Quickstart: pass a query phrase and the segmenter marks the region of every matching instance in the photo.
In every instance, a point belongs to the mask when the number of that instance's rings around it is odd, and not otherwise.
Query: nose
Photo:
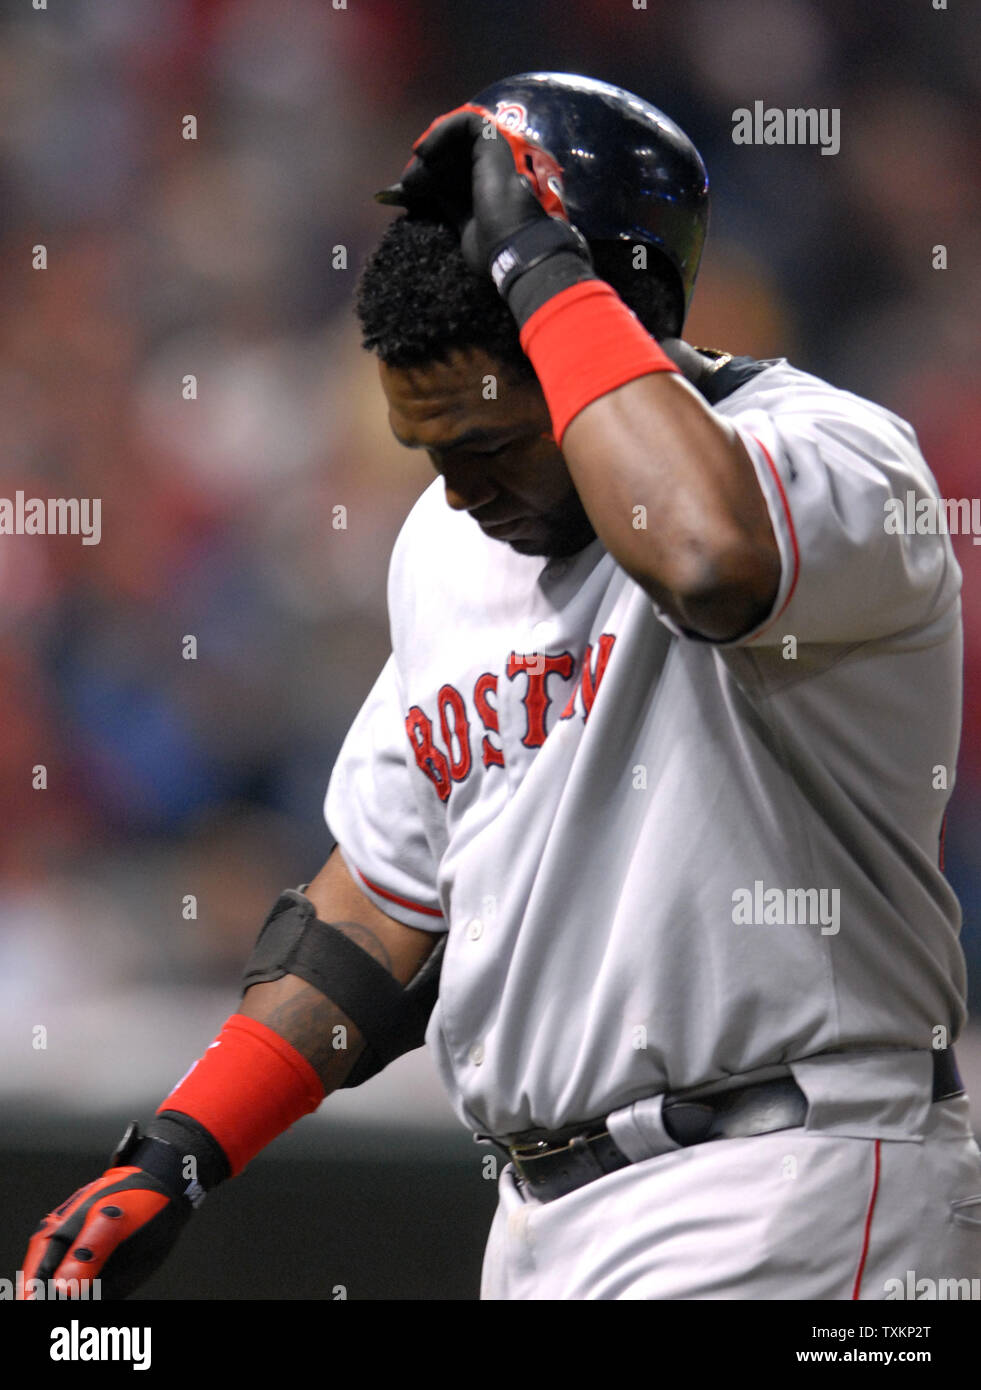
[[[451,470],[442,467],[447,504],[453,509],[470,511],[492,502],[498,493],[492,483],[477,470],[472,467]]]
[[[471,511],[493,500],[491,494],[477,498],[470,493],[463,495],[447,484],[445,490],[447,504],[454,510],[463,511]]]

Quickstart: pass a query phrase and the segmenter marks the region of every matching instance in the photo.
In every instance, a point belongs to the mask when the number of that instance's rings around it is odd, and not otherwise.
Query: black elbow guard
[[[402,986],[383,966],[340,929],[317,918],[314,904],[299,890],[285,890],[265,921],[243,976],[243,994],[251,985],[273,981],[291,973],[317,988],[352,1020],[365,1039],[366,1047],[343,1084],[344,1088],[360,1085],[398,1057],[424,1044],[428,1022],[437,998],[445,935],[407,986]]]

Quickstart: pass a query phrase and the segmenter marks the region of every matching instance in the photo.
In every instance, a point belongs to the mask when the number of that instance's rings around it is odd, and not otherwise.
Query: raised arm
[[[413,146],[415,156],[397,184],[379,195],[383,201],[431,210],[457,223],[464,257],[477,274],[489,274],[512,312],[549,408],[554,434],[593,529],[620,565],[681,627],[718,641],[750,632],[770,611],[780,583],[780,556],[754,466],[735,428],[713,412],[692,385],[704,367],[696,352],[678,338],[666,339],[663,351],[611,287],[594,272],[585,238],[565,220],[558,169],[549,179],[548,157],[533,140],[482,108],[468,104],[436,120]]]

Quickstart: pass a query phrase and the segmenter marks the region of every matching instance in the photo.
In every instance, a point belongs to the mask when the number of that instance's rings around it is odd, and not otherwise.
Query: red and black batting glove
[[[413,146],[414,155],[398,183],[376,195],[379,201],[405,206],[410,212],[449,222],[456,227],[466,263],[478,274],[489,274],[521,326],[548,299],[570,285],[594,277],[588,247],[581,233],[568,222],[562,200],[562,171],[552,156],[528,136],[506,127],[482,107],[466,105],[436,119]]]
[[[125,1299],[159,1267],[207,1190],[198,1179],[188,1182],[184,1176],[191,1150],[216,1180],[222,1164],[203,1133],[187,1131],[187,1143],[172,1143],[141,1135],[133,1124],[110,1161],[111,1167],[99,1178],[81,1188],[43,1219],[30,1240],[24,1262],[22,1300],[31,1302],[39,1291],[31,1280],[52,1281],[63,1294],[81,1293],[82,1284],[65,1284],[61,1281],[99,1281],[102,1299]],[[170,1120],[169,1138],[182,1138],[182,1127]]]

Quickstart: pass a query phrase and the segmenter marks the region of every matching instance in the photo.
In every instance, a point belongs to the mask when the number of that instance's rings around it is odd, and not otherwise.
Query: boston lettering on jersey
[[[450,682],[442,685],[429,712],[418,704],[412,706],[405,717],[405,726],[417,765],[432,784],[441,802],[448,802],[454,782],[462,782],[469,776],[473,765],[470,707],[458,688]],[[568,681],[576,668],[570,652],[522,654],[512,651],[504,668],[509,681],[525,675],[528,683],[523,698],[526,722],[522,743],[527,748],[539,748],[546,739],[545,717],[552,700],[548,679]],[[699,389],[710,404],[716,404],[774,363],[702,348],[698,350],[711,364],[699,383]],[[484,767],[505,767],[506,760],[501,741],[496,699],[499,677],[486,671],[475,681],[470,701],[483,729],[480,752]],[[599,638],[595,655],[591,644],[586,646],[581,675],[574,685],[560,720],[572,719],[579,701],[583,720],[587,719],[615,640],[614,634],[602,633]]]
[[[429,778],[440,800],[447,802],[454,782],[464,781],[472,770],[471,721],[466,700],[454,684],[442,684],[436,698],[435,716],[439,724],[439,743],[435,742],[434,719],[420,705],[413,705],[406,715],[405,726],[418,768]],[[509,681],[524,677],[527,682],[522,699],[525,715],[525,727],[521,742],[526,748],[539,748],[546,740],[546,715],[553,698],[547,686],[550,676],[567,684],[576,667],[571,652],[526,654],[510,652],[504,670]],[[580,676],[575,682],[560,719],[573,719],[578,703],[584,723],[591,710],[616,639],[613,633],[600,634],[595,652],[592,643],[586,646]],[[471,701],[482,726],[481,755],[484,767],[505,767],[496,700],[499,678],[491,672],[483,672],[474,683]]]

